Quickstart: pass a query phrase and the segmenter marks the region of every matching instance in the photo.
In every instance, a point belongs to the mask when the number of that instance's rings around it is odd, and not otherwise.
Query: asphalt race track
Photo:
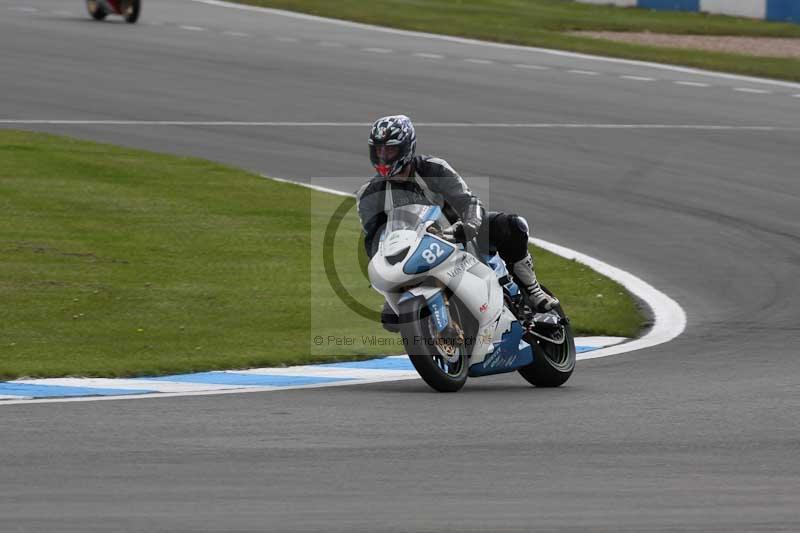
[[[365,127],[292,125],[12,124],[8,120],[367,123],[384,114],[405,112],[419,123],[420,150],[447,158],[464,176],[491,176],[489,206],[527,215],[537,236],[582,251],[638,275],[679,302],[689,316],[686,332],[674,341],[648,350],[583,362],[568,385],[558,390],[534,390],[515,374],[473,381],[458,395],[434,394],[420,381],[254,394],[0,407],[0,532],[166,531],[173,532],[314,531],[800,531],[800,283],[800,87],[390,33],[178,0],[146,1],[139,25],[90,21],[80,0],[0,0],[0,126],[48,131],[158,151],[206,157],[284,178],[369,175]],[[441,123],[485,123],[478,127],[447,127]],[[525,124],[529,127],[489,127],[485,124]]]

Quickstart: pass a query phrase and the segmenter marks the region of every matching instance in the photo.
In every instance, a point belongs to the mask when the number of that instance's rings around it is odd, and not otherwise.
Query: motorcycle
[[[96,20],[104,20],[108,14],[114,14],[122,16],[127,23],[134,23],[138,20],[141,10],[141,4],[140,0],[87,0],[87,9],[90,15]]]
[[[368,273],[372,287],[382,294],[399,319],[398,325],[404,346],[415,369],[429,386],[440,392],[454,392],[461,389],[468,378],[518,371],[528,382],[537,387],[558,387],[567,381],[573,372],[576,358],[574,339],[569,319],[560,307],[544,313],[536,313],[526,306],[517,286],[510,277],[504,262],[497,253],[489,254],[482,252],[475,241],[464,242],[459,236],[458,225],[451,225],[438,206],[412,204],[393,208],[390,212],[376,253],[369,262]]]

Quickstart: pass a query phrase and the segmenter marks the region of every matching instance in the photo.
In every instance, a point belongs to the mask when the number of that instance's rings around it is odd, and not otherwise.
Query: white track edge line
[[[63,403],[101,401],[134,400],[145,399],[158,399],[170,397],[197,396],[209,396],[218,395],[284,391],[319,388],[360,385],[374,383],[415,379],[419,379],[418,374],[411,375],[347,380],[336,382],[280,387],[282,386],[243,386],[242,388],[204,391],[133,394],[113,396],[90,396],[9,400],[0,400],[0,406],[37,403]]]
[[[182,396],[200,396],[254,392],[271,392],[310,388],[323,388],[333,386],[352,386],[383,382],[390,382],[415,379],[420,378],[415,371],[334,368],[330,375],[319,375],[315,377],[325,377],[350,378],[339,382],[331,382],[302,385],[281,386],[227,385],[220,389],[152,392],[99,396],[83,396],[52,398],[26,398],[19,395],[0,395],[0,406],[33,403],[54,403],[145,399]],[[310,376],[304,369],[320,365],[303,365],[296,367],[262,368],[222,372],[228,372],[259,375],[267,375]],[[628,339],[620,338],[597,336],[584,339],[596,339],[602,342],[613,342],[613,346]],[[40,384],[45,386],[49,383],[38,383],[38,379],[18,380],[19,383]],[[590,352],[577,353],[577,360],[587,359]],[[400,356],[388,356],[388,358],[406,358],[405,354]],[[75,383],[68,386],[81,386]],[[50,381],[50,377],[42,381]],[[61,378],[51,378],[56,381]],[[131,391],[138,390],[131,387]],[[355,369],[355,373],[349,372]],[[149,382],[143,382],[144,386]],[[169,382],[158,382],[162,384]],[[184,385],[192,384],[180,383]]]
[[[608,62],[635,66],[639,66],[684,73],[716,77],[730,80],[747,81],[796,89],[800,88],[800,83],[717,72],[674,65],[593,55],[535,47],[491,42],[459,37],[376,26],[368,24],[329,18],[271,8],[252,6],[227,2],[220,0],[191,0],[189,1],[220,7],[249,11],[265,13],[298,19],[400,35],[474,45],[505,49],[534,52],[550,55],[579,59]]]
[[[649,331],[642,337],[631,341],[585,353],[583,359],[591,359],[605,357],[651,347],[667,342],[681,335],[686,328],[687,318],[684,310],[676,301],[635,275],[590,256],[563,246],[539,238],[532,238],[528,240],[533,244],[562,257],[575,260],[619,283],[633,294],[645,302],[652,310],[654,323]]]
[[[170,397],[195,396],[210,396],[215,395],[287,391],[300,389],[323,388],[338,386],[353,386],[384,382],[392,382],[419,379],[418,373],[411,371],[393,371],[383,375],[370,376],[366,375],[338,382],[319,383],[315,384],[286,386],[231,386],[225,389],[173,392],[134,393],[123,395],[64,397],[58,398],[29,398],[9,396],[0,396],[0,406],[36,403],[65,403],[122,400],[155,399]],[[590,359],[593,352],[598,350],[576,354],[578,360]],[[291,370],[291,367],[275,369],[279,370]],[[252,371],[245,370],[240,372],[247,373]],[[251,369],[266,371],[267,369]],[[406,357],[404,356],[389,356],[393,357]]]

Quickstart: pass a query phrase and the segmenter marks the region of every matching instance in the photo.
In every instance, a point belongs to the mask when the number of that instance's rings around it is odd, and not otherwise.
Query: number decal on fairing
[[[422,256],[428,264],[433,264],[437,258],[442,256],[444,252],[438,242],[432,242],[429,247],[422,252]]]
[[[425,272],[439,265],[452,255],[455,250],[454,247],[445,242],[440,241],[429,235],[425,235],[422,240],[412,255],[403,266],[403,272],[410,275]]]

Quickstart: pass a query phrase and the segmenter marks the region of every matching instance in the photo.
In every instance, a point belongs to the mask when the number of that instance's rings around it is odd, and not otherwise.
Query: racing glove
[[[462,217],[464,238],[468,241],[470,241],[478,236],[483,220],[483,208],[478,199],[473,197],[473,199],[467,207]]]

